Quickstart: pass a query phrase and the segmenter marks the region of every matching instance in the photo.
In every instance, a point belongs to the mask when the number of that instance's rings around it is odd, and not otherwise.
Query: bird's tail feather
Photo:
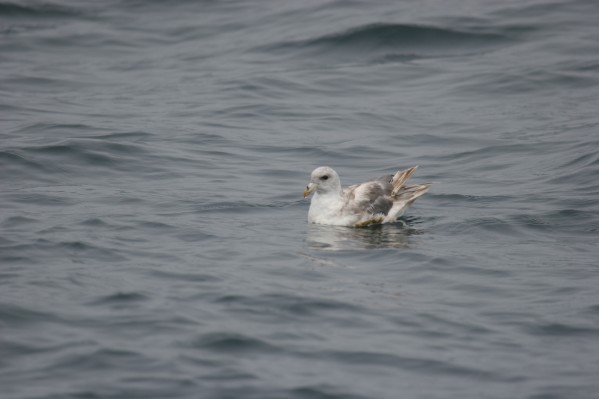
[[[404,187],[395,195],[395,199],[400,201],[404,201],[410,204],[429,190],[431,183],[426,183],[420,184]]]
[[[396,221],[398,217],[402,216],[406,209],[418,198],[429,190],[431,183],[424,183],[426,184],[421,184],[404,187],[393,198],[393,205],[382,223],[392,223]]]
[[[416,170],[419,166],[415,166],[404,170],[396,172],[391,181],[393,187],[392,192],[393,197],[398,194],[408,180]]]

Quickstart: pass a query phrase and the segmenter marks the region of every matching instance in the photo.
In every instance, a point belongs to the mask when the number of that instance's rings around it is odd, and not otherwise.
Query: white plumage
[[[393,175],[387,175],[364,183],[342,188],[339,176],[332,168],[324,166],[317,168],[312,172],[310,182],[304,192],[304,198],[314,192],[309,210],[308,219],[310,223],[330,225],[362,227],[373,224],[392,223],[396,221],[412,203],[429,189],[430,183],[408,186],[404,185],[417,168],[417,166],[398,172]]]

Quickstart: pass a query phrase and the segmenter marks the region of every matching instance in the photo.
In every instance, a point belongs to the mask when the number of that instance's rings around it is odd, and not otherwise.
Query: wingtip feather
[[[398,171],[393,177],[391,182],[393,187],[392,195],[396,195],[405,185],[405,184],[409,179],[415,172],[418,167],[417,165],[410,168],[406,169],[402,171]]]

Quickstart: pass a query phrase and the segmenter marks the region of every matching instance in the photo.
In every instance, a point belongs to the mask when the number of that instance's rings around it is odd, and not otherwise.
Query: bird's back
[[[344,189],[345,204],[344,209],[347,212],[353,212],[355,216],[354,226],[362,226],[379,223],[386,223],[393,222],[402,215],[409,205],[417,198],[426,192],[429,188],[429,184],[424,184],[412,186],[405,186],[408,180],[418,167],[413,167],[402,171],[399,171],[393,175],[385,175],[373,180],[363,183],[351,186]]]

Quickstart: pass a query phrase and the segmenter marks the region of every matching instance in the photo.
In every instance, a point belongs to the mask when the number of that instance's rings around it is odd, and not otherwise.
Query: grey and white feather
[[[373,224],[392,223],[396,221],[414,201],[429,189],[430,183],[406,186],[406,182],[416,170],[417,166],[397,172],[393,175],[386,175],[367,182],[342,188],[340,178],[336,171],[329,167],[324,166],[316,168],[312,173],[310,181],[304,192],[304,198],[314,193],[312,198],[308,216],[309,222],[319,224],[361,227]]]

